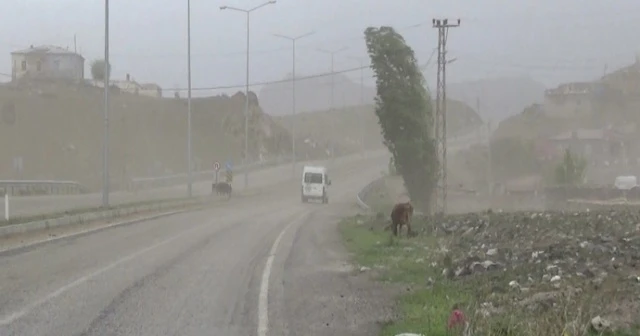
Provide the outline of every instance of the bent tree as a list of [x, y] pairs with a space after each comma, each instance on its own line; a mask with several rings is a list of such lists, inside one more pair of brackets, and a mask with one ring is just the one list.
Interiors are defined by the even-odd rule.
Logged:
[[364, 31], [366, 44], [371, 61], [371, 66], [376, 78], [377, 94], [375, 98], [375, 108], [385, 145], [392, 154], [398, 172], [402, 177], [406, 188], [413, 202], [424, 211], [430, 211], [432, 196], [438, 180], [438, 161], [435, 141], [433, 134], [434, 118], [430, 95], [425, 87], [425, 80], [417, 65], [413, 50], [406, 43], [403, 37], [391, 27], [383, 26], [379, 28], [369, 27]]

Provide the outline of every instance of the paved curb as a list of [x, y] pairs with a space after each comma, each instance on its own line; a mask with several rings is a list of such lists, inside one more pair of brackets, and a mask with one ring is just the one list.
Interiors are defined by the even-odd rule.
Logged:
[[182, 201], [136, 205], [120, 208], [95, 212], [90, 212], [65, 216], [60, 217], [10, 225], [0, 227], [0, 239], [11, 235], [62, 226], [107, 219], [111, 219], [141, 212], [152, 211], [160, 211], [164, 209], [173, 208], [190, 205], [204, 204], [203, 200], [180, 200]]

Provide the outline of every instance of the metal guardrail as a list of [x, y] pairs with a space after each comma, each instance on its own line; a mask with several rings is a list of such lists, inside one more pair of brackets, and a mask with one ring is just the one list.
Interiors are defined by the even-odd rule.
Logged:
[[[184, 173], [178, 174], [155, 177], [146, 177], [132, 178], [129, 183], [128, 188], [131, 191], [135, 191], [163, 187], [168, 187], [187, 183], [188, 179], [188, 174]], [[242, 174], [246, 170], [253, 170], [263, 168], [280, 164], [289, 160], [285, 157], [267, 161], [259, 162], [242, 166], [234, 166], [234, 174]], [[215, 174], [215, 170], [210, 170], [206, 171], [192, 172], [193, 182], [205, 181], [208, 180], [213, 181]]]
[[[155, 177], [141, 177], [133, 178], [129, 181], [128, 190], [133, 191], [156, 188], [169, 187], [181, 184], [187, 184], [188, 175], [185, 173]], [[235, 174], [242, 174], [245, 169], [257, 169], [280, 164], [288, 161], [292, 158], [284, 156], [277, 159], [243, 166], [238, 166], [234, 167]], [[457, 132], [461, 135], [453, 136], [449, 141], [449, 145], [455, 146], [460, 143], [468, 143], [470, 139], [477, 138], [478, 128]], [[216, 172], [213, 170], [195, 172], [192, 174], [194, 182], [213, 180]]]
[[86, 188], [79, 183], [74, 181], [39, 180], [0, 180], [0, 194], [6, 194], [14, 196], [36, 195], [53, 194], [79, 194], [89, 192]]
[[[356, 196], [356, 202], [362, 209], [367, 211], [371, 211], [371, 207], [367, 204], [364, 201], [365, 195], [369, 192], [371, 188], [381, 181], [381, 180], [385, 178], [384, 176], [377, 179], [376, 179], [365, 186]], [[423, 216], [424, 216], [424, 213], [420, 211], [414, 211], [414, 215]]]
[[365, 186], [361, 191], [356, 194], [356, 202], [360, 208], [361, 207], [364, 211], [365, 210], [369, 211], [371, 209], [369, 205], [366, 204], [363, 200], [366, 194], [367, 193], [368, 193], [372, 186], [373, 185], [379, 181], [379, 179], [376, 179]]

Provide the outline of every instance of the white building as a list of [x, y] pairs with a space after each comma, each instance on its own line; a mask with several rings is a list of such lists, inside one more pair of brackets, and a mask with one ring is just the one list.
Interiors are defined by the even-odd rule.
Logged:
[[33, 46], [24, 50], [15, 51], [11, 53], [12, 59], [12, 80], [24, 78], [45, 79], [65, 79], [77, 81], [81, 81], [84, 79], [85, 59], [80, 55], [70, 50], [54, 46]]

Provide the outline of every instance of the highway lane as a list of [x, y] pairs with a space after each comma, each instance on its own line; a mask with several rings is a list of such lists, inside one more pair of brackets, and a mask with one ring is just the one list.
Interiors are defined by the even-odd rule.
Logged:
[[[45, 214], [66, 211], [83, 208], [97, 207], [101, 205], [102, 196], [99, 192], [94, 194], [76, 195], [14, 197], [10, 199], [10, 215], [13, 217]], [[249, 174], [249, 190], [256, 190], [300, 178], [302, 164], [298, 164], [296, 173], [292, 174], [292, 164], [286, 164], [255, 171]], [[186, 185], [175, 186], [134, 192], [115, 192], [110, 194], [110, 204], [114, 205], [172, 198], [186, 197]], [[355, 155], [337, 158], [333, 161], [314, 161], [306, 164], [324, 164], [329, 166], [352, 162], [356, 162], [361, 159], [363, 155]], [[193, 183], [193, 193], [196, 197], [211, 194], [211, 181]], [[235, 180], [233, 186], [235, 190], [244, 190], [243, 180], [242, 176], [234, 176]], [[386, 150], [367, 152], [366, 156], [380, 156], [388, 155]], [[4, 207], [0, 207], [0, 212], [4, 218]]]
[[[279, 300], [278, 290], [281, 277], [276, 274], [265, 278], [275, 280], [264, 290], [266, 262], [275, 258], [274, 264], [279, 265], [286, 256], [278, 256], [278, 250], [269, 258], [275, 242], [279, 236], [285, 246], [301, 225], [327, 225], [313, 215], [331, 212], [336, 208], [352, 202], [359, 189], [378, 176], [387, 163], [386, 157], [375, 156], [366, 159], [336, 160], [329, 173], [333, 181], [330, 193], [330, 205], [300, 203], [298, 180], [291, 180], [255, 197], [234, 200], [224, 207], [176, 215], [133, 225], [120, 227], [77, 238], [59, 240], [22, 253], [0, 256], [0, 335], [234, 335], [255, 335], [259, 322], [273, 331], [259, 336], [285, 334], [287, 314]], [[301, 253], [288, 247], [287, 253]], [[305, 292], [296, 294], [302, 299]], [[279, 266], [272, 271], [279, 273]]]

